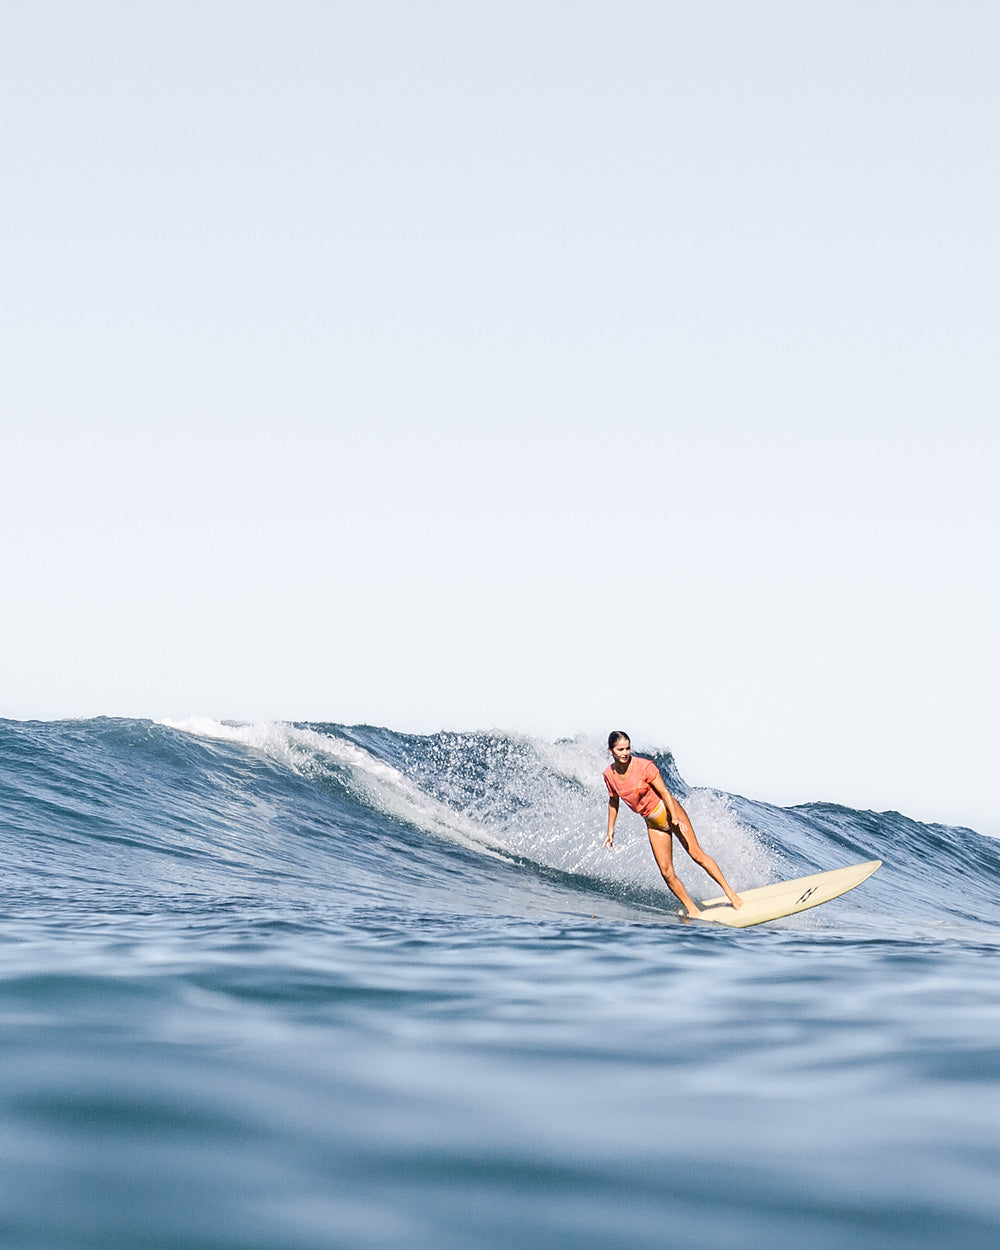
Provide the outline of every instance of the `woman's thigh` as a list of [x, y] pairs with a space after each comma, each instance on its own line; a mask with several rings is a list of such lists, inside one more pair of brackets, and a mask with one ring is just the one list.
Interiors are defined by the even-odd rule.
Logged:
[[647, 831], [653, 855], [662, 874], [667, 875], [673, 875], [672, 836], [669, 830], [656, 828], [653, 824], [647, 822]]

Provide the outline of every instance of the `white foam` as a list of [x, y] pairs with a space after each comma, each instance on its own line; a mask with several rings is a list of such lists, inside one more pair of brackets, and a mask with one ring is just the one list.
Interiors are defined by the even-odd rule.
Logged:
[[241, 743], [305, 776], [314, 776], [331, 764], [336, 767], [342, 782], [365, 802], [384, 814], [479, 851], [494, 854], [501, 849], [490, 844], [489, 831], [427, 794], [395, 767], [379, 759], [363, 748], [342, 738], [292, 726], [282, 722], [260, 722], [249, 724], [233, 724], [200, 717], [179, 720], [162, 719], [159, 723], [171, 728], [203, 737]]
[[[747, 889], [766, 884], [776, 879], [777, 856], [762, 840], [759, 835], [742, 821], [728, 796], [717, 791], [699, 789], [690, 792], [683, 803], [701, 844], [717, 861], [735, 889]], [[717, 894], [714, 884], [697, 869], [683, 878], [690, 888], [697, 887], [694, 896], [704, 898]], [[707, 892], [701, 886], [708, 880]]]

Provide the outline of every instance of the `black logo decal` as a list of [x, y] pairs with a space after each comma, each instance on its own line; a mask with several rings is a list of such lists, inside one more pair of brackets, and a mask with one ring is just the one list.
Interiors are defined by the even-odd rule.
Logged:
[[796, 905], [801, 904], [808, 900], [813, 893], [815, 893], [818, 887], [813, 886], [806, 890], [796, 901]]

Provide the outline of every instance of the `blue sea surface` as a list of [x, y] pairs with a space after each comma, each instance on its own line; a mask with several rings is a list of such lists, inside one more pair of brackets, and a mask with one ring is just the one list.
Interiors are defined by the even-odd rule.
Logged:
[[[614, 853], [603, 848], [605, 752], [588, 740], [550, 743], [503, 733], [412, 736], [365, 726], [98, 721], [0, 724], [0, 1117], [0, 1245], [35, 1250], [275, 1250], [504, 1247], [753, 1250], [762, 1247], [995, 1250], [1000, 1243], [1000, 843], [975, 832], [824, 804], [785, 809], [685, 785], [671, 756], [649, 750], [737, 889], [880, 857], [885, 866], [852, 894], [797, 917], [742, 931], [683, 920], [655, 870], [641, 821], [624, 812]], [[719, 891], [690, 864], [681, 873], [696, 899]]]

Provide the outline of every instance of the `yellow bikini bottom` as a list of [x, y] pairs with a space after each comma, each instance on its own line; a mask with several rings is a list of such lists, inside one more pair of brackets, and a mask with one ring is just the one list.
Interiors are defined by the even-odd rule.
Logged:
[[668, 828], [667, 815], [665, 804], [661, 801], [656, 809], [644, 818], [649, 826], [660, 832], [666, 832]]

